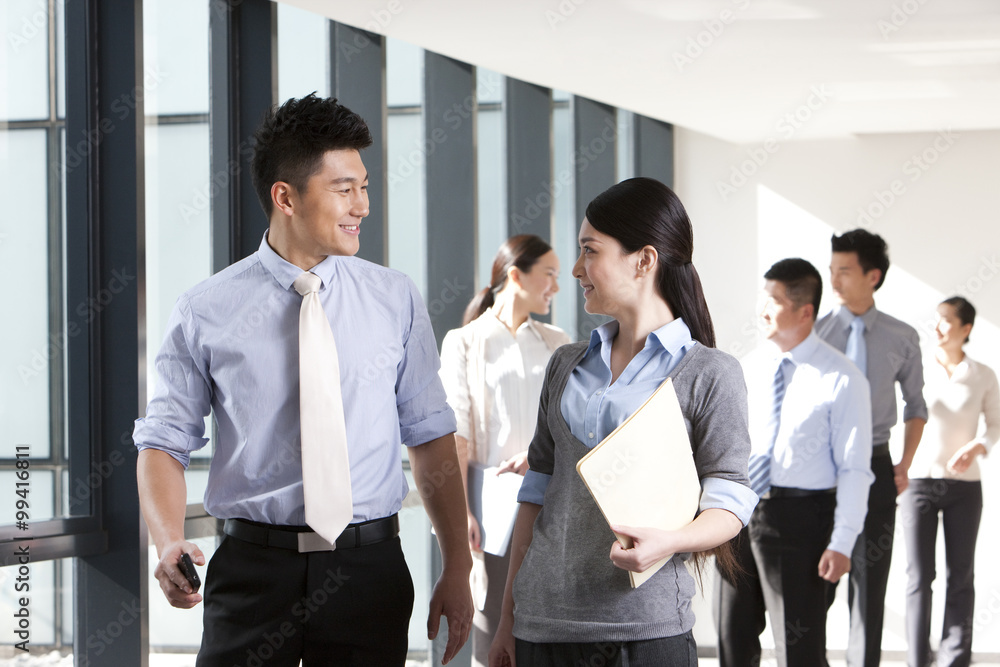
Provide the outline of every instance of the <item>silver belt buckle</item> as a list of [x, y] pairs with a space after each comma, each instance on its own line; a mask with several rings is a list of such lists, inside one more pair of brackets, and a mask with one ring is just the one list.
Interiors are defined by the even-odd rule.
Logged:
[[297, 534], [298, 540], [298, 553], [304, 553], [326, 551], [336, 551], [336, 545], [330, 542], [315, 532], [302, 532]]

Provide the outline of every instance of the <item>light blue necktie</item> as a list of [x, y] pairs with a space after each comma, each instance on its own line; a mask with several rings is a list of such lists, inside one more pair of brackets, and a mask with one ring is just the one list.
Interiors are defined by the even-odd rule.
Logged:
[[867, 375], [867, 345], [864, 337], [865, 325], [861, 316], [857, 316], [851, 321], [850, 330], [845, 350], [845, 355], [860, 369], [863, 374]]
[[751, 457], [749, 463], [749, 476], [752, 490], [759, 496], [763, 496], [771, 487], [771, 463], [773, 456], [774, 447], [780, 425], [781, 409], [786, 388], [784, 371], [786, 364], [792, 363], [789, 358], [783, 358], [780, 363], [775, 374], [773, 382], [773, 403], [768, 425], [768, 448], [766, 452]]

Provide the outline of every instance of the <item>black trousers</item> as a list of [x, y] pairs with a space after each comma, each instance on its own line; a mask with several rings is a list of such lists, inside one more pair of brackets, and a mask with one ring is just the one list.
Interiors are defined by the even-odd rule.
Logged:
[[205, 589], [203, 638], [196, 667], [298, 667], [300, 659], [305, 667], [340, 666], [401, 666], [405, 664], [409, 618], [412, 611], [414, 590], [398, 537], [361, 548], [301, 554], [289, 549], [261, 547], [226, 535], [209, 564]]
[[966, 667], [970, 665], [975, 597], [974, 576], [974, 561], [983, 503], [981, 482], [937, 479], [913, 479], [900, 499], [901, 514], [908, 557], [906, 622], [908, 643], [907, 660], [908, 667], [927, 667], [930, 659], [929, 641], [933, 582], [936, 575], [935, 552], [940, 514], [944, 530], [946, 565], [946, 595], [943, 628], [935, 663], [940, 667]]
[[[850, 627], [846, 659], [847, 667], [878, 667], [880, 663], [885, 599], [894, 539], [897, 494], [891, 457], [887, 446], [880, 446], [873, 449], [872, 470], [876, 477], [869, 491], [868, 511], [863, 532], [859, 537], [852, 554], [852, 568], [848, 576], [848, 602], [850, 610]], [[832, 587], [830, 601], [832, 605], [834, 591]]]
[[779, 667], [822, 667], [826, 665], [826, 616], [830, 584], [818, 576], [818, 564], [832, 534], [835, 496], [828, 494], [803, 497], [762, 499], [758, 505], [747, 528], [742, 531], [737, 541], [737, 557], [745, 572], [731, 582], [717, 572], [715, 610], [716, 629], [718, 633], [720, 667], [754, 667], [760, 664], [761, 650], [759, 636], [765, 626], [765, 607], [770, 617]]
[[516, 639], [515, 656], [518, 667], [698, 667], [697, 646], [690, 631], [681, 635], [653, 640], [630, 642], [558, 643], [534, 643]]

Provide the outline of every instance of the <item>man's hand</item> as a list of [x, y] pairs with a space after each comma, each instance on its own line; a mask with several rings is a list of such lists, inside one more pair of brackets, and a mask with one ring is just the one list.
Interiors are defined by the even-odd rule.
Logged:
[[429, 616], [427, 621], [428, 639], [432, 640], [437, 636], [442, 614], [446, 617], [448, 625], [448, 640], [441, 664], [447, 664], [467, 641], [471, 628], [474, 609], [469, 582], [468, 571], [463, 574], [445, 571], [435, 586], [431, 599]]
[[509, 472], [513, 472], [523, 477], [529, 468], [527, 460], [527, 449], [500, 463], [497, 473], [498, 475]]
[[908, 475], [908, 464], [906, 467], [902, 462], [893, 466], [894, 474], [894, 482], [897, 490], [897, 494], [902, 494], [908, 487], [909, 480]]
[[195, 565], [204, 565], [206, 561], [202, 551], [193, 543], [181, 540], [168, 545], [161, 555], [160, 559], [154, 570], [154, 576], [158, 581], [163, 592], [171, 606], [183, 609], [190, 609], [203, 600], [201, 595], [193, 591], [186, 578], [180, 570], [178, 564], [182, 553], [189, 553]]
[[851, 561], [850, 557], [834, 550], [828, 549], [823, 553], [819, 562], [818, 571], [820, 577], [825, 580], [831, 583], [837, 583], [842, 576], [851, 570]]

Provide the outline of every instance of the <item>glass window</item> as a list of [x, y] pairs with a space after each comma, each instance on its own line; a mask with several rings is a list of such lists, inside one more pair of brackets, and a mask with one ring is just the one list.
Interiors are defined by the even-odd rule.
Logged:
[[560, 292], [553, 301], [553, 323], [564, 330], [575, 340], [581, 339], [576, 327], [578, 285], [572, 274], [572, 267], [579, 254], [577, 239], [582, 213], [577, 220], [574, 193], [575, 182], [573, 164], [573, 117], [571, 104], [556, 102], [553, 111], [553, 209], [554, 227], [552, 244], [560, 260], [561, 268], [559, 279]]
[[5, 55], [3, 93], [0, 97], [0, 120], [18, 120], [47, 119], [49, 115], [49, 79], [48, 72], [50, 53], [50, 25], [49, 2], [42, 0], [8, 0], [0, 14], [7, 25], [3, 25]]
[[281, 102], [293, 97], [300, 98], [314, 92], [322, 98], [330, 95], [330, 68], [329, 47], [331, 22], [322, 16], [284, 3], [278, 3], [278, 93]]
[[422, 48], [396, 39], [386, 38], [386, 88], [387, 106], [392, 107], [403, 107], [418, 106], [423, 103], [424, 52]]
[[634, 176], [634, 116], [632, 112], [617, 108], [616, 121], [616, 178], [618, 182]]
[[478, 102], [481, 104], [497, 104], [502, 102], [504, 98], [505, 77], [500, 73], [480, 67], [476, 67], [476, 89]]
[[414, 280], [425, 300], [427, 287], [426, 250], [426, 188], [425, 153], [422, 148], [424, 131], [421, 114], [389, 114], [387, 123], [388, 205], [388, 254], [389, 266], [407, 274]]
[[210, 6], [215, 4], [201, 0], [174, 0], [167, 2], [160, 0], [145, 0], [143, 6], [144, 73], [143, 94], [146, 115], [208, 114], [209, 53], [208, 27]]
[[492, 264], [500, 245], [507, 239], [506, 184], [506, 161], [504, 112], [499, 108], [479, 109], [477, 117], [477, 216], [478, 220], [477, 237], [477, 290], [490, 285]]
[[[49, 457], [51, 437], [50, 395], [52, 391], [51, 375], [61, 367], [66, 338], [58, 331], [50, 332], [50, 282], [53, 278], [46, 269], [50, 266], [49, 187], [47, 156], [47, 131], [42, 129], [0, 131], [0, 179], [8, 193], [5, 213], [0, 224], [0, 280], [7, 285], [19, 285], [18, 289], [8, 290], [4, 298], [5, 309], [18, 314], [18, 325], [0, 327], [0, 349], [4, 350], [0, 363], [3, 380], [0, 384], [0, 432], [4, 433], [8, 449], [16, 445], [30, 445], [32, 464]], [[14, 459], [14, 451], [0, 451], [0, 459]]]

